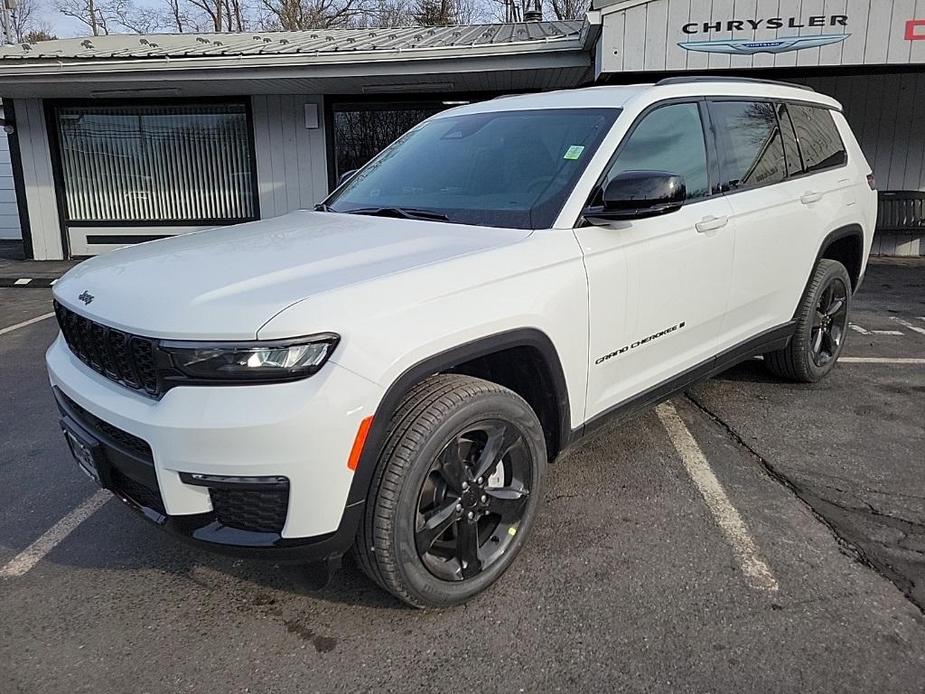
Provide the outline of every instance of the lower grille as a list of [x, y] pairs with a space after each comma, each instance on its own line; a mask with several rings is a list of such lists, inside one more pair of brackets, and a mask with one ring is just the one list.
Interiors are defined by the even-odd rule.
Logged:
[[259, 532], [281, 532], [287, 517], [289, 492], [288, 486], [280, 489], [264, 490], [243, 490], [210, 488], [209, 492], [217, 520], [224, 525], [238, 529]]
[[92, 414], [63, 393], [59, 391], [61, 397], [77, 418], [90, 432], [100, 434], [109, 439], [123, 449], [149, 462], [153, 462], [153, 456], [150, 446], [142, 439], [119, 428]]
[[151, 509], [163, 515], [167, 515], [159, 489], [153, 489], [127, 476], [114, 467], [110, 472], [112, 484], [115, 492], [120, 493], [141, 506]]

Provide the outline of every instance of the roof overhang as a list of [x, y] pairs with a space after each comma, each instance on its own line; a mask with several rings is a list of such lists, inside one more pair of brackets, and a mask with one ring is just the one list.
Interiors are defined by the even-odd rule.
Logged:
[[535, 41], [511, 42], [499, 44], [425, 47], [401, 50], [363, 50], [335, 53], [318, 53], [193, 56], [185, 57], [157, 56], [116, 58], [21, 58], [0, 60], [0, 97], [15, 98], [56, 97], [102, 97], [146, 91], [186, 95], [284, 93], [291, 89], [311, 93], [362, 93], [404, 91], [456, 91], [501, 90], [573, 86], [591, 77], [592, 51], [600, 27], [586, 23], [578, 35]]

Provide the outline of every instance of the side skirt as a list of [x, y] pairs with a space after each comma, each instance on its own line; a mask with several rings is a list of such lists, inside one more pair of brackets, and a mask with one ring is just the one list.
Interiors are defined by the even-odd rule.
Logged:
[[788, 345], [795, 329], [795, 320], [768, 330], [744, 342], [725, 350], [714, 357], [623, 401], [588, 420], [584, 425], [572, 430], [568, 443], [569, 448], [577, 444], [583, 439], [608, 424], [629, 418], [663, 401], [697, 383], [707, 379], [755, 356], [784, 348]]

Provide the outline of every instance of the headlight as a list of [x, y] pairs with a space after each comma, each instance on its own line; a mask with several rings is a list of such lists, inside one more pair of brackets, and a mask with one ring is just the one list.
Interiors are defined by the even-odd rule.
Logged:
[[173, 368], [188, 379], [206, 381], [283, 381], [304, 378], [317, 372], [328, 359], [339, 341], [339, 335], [326, 333], [283, 341], [214, 343], [163, 341], [159, 344], [160, 349], [167, 354]]

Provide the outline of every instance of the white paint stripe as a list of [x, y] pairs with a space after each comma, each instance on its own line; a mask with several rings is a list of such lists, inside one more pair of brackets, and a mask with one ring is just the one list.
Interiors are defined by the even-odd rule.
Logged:
[[19, 279], [15, 280], [14, 285], [18, 286], [22, 286], [27, 285], [32, 281], [30, 278], [22, 278], [24, 279]]
[[849, 324], [850, 329], [863, 335], [867, 335], [870, 334], [869, 331], [862, 327], [853, 323]]
[[721, 484], [713, 472], [704, 454], [672, 404], [664, 403], [656, 407], [656, 412], [681, 458], [690, 477], [703, 497], [713, 516], [732, 548], [746, 579], [752, 587], [771, 592], [777, 591], [780, 587], [771, 569], [760, 555], [758, 548], [742, 518], [727, 496]]
[[925, 335], [925, 329], [915, 325], [901, 318], [893, 316], [891, 319], [903, 326], [920, 334]]
[[82, 522], [90, 516], [107, 501], [112, 498], [112, 494], [101, 489], [65, 516], [22, 552], [14, 558], [0, 570], [0, 578], [8, 578], [22, 576], [31, 569]]
[[52, 313], [47, 313], [25, 321], [0, 329], [0, 335], [6, 334], [49, 318], [55, 315], [52, 311]]
[[896, 330], [871, 330], [872, 334], [890, 336], [901, 336], [905, 334], [900, 331]]
[[875, 357], [871, 358], [853, 357], [839, 357], [839, 363], [854, 364], [886, 364], [909, 365], [925, 365], [925, 358], [889, 358]]

